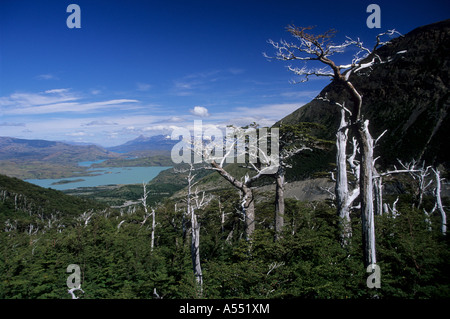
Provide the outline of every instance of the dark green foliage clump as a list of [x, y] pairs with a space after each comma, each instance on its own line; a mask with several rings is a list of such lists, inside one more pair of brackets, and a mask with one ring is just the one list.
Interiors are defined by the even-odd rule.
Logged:
[[[244, 225], [238, 212], [239, 196], [234, 190], [220, 192], [207, 207], [197, 212], [201, 226], [200, 248], [203, 273], [203, 298], [320, 298], [344, 299], [349, 298], [445, 298], [450, 297], [450, 279], [446, 271], [450, 260], [448, 239], [439, 232], [439, 216], [433, 216], [431, 228], [425, 223], [423, 212], [412, 208], [408, 198], [400, 198], [397, 218], [387, 215], [376, 217], [378, 264], [381, 270], [381, 289], [368, 289], [366, 283], [368, 274], [363, 267], [359, 216], [353, 216], [353, 235], [350, 245], [344, 248], [340, 244], [335, 209], [324, 202], [307, 203], [294, 200], [286, 200], [285, 228], [281, 239], [273, 241], [273, 200], [262, 200], [256, 205], [257, 227], [251, 242], [244, 239]], [[180, 202], [175, 212], [175, 202], [167, 200], [156, 208], [156, 237], [154, 250], [150, 248], [151, 228], [151, 217], [143, 225], [144, 211], [140, 205], [134, 210], [94, 210], [88, 222], [78, 216], [65, 218], [64, 227], [46, 227], [49, 220], [21, 211], [1, 215], [0, 250], [0, 298], [70, 298], [66, 284], [67, 276], [66, 269], [69, 264], [80, 265], [82, 287], [85, 292], [80, 298], [152, 298], [154, 289], [166, 299], [198, 297], [192, 270], [190, 250], [189, 217], [185, 218], [183, 227], [183, 208]], [[39, 227], [39, 231], [29, 233], [29, 224]], [[20, 219], [26, 219], [21, 227], [11, 227]], [[222, 224], [222, 213], [226, 214]]]

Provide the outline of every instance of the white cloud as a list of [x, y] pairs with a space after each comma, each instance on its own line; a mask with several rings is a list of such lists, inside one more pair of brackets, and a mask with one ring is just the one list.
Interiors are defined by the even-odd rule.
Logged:
[[43, 93], [50, 94], [54, 94], [65, 93], [69, 91], [70, 90], [65, 88], [63, 89], [55, 89], [47, 90]]
[[245, 72], [245, 69], [233, 68], [229, 68], [227, 69], [218, 69], [208, 70], [201, 72], [192, 73], [185, 76], [179, 79], [173, 81], [174, 86], [173, 89], [174, 94], [178, 96], [189, 96], [199, 92], [200, 91], [204, 91], [210, 88], [215, 82], [226, 81], [230, 80], [236, 76], [241, 74]]
[[2, 122], [1, 121], [0, 126], [6, 126], [17, 127], [21, 127], [26, 126], [25, 123], [21, 123], [9, 122]]
[[227, 125], [232, 124], [238, 126], [244, 126], [255, 122], [262, 126], [271, 126], [277, 121], [290, 114], [305, 104], [305, 103], [301, 102], [297, 103], [269, 104], [256, 107], [238, 107], [225, 112], [216, 113], [208, 119], [214, 122], [223, 125]]
[[161, 131], [165, 132], [180, 128], [179, 126], [171, 125], [151, 125], [153, 126], [149, 126], [142, 129], [142, 131], [146, 132], [151, 131]]
[[228, 71], [230, 73], [233, 75], [238, 75], [244, 73], [245, 71], [244, 69], [236, 68], [229, 68]]
[[37, 93], [14, 93], [6, 97], [0, 97], [0, 106], [3, 106], [3, 113], [7, 115], [29, 115], [46, 114], [68, 112], [83, 112], [83, 113], [96, 111], [100, 109], [109, 108], [120, 107], [124, 104], [136, 103], [140, 101], [132, 99], [117, 99], [94, 102], [81, 102], [81, 96], [71, 93], [69, 89], [52, 89]]
[[202, 117], [206, 117], [210, 116], [210, 115], [207, 108], [200, 106], [195, 106], [194, 108], [189, 110], [191, 114], [192, 114], [196, 116]]
[[118, 125], [118, 123], [109, 121], [97, 120], [95, 120], [88, 123], [82, 125], [84, 126], [103, 126]]
[[81, 131], [77, 131], [79, 132], [66, 133], [67, 136], [78, 137], [82, 136], [86, 136], [87, 135], [86, 132]]
[[52, 74], [42, 74], [35, 77], [40, 80], [45, 80], [58, 79], [57, 77]]
[[252, 108], [246, 107], [240, 107], [236, 108], [237, 113], [241, 115], [243, 114], [247, 115], [258, 116], [266, 118], [271, 118], [275, 120], [278, 120], [286, 116], [302, 106], [305, 103], [284, 103], [280, 104], [275, 104], [263, 105], [259, 107]]
[[189, 89], [187, 90], [194, 88], [192, 87], [196, 85], [200, 83], [197, 81], [190, 81], [192, 82], [184, 81], [175, 81], [174, 84], [176, 89]]
[[145, 83], [137, 83], [137, 90], [140, 91], [148, 91], [152, 86], [152, 85]]
[[177, 123], [185, 121], [185, 119], [181, 117], [175, 116], [172, 117], [167, 120], [168, 122]]
[[72, 93], [68, 93], [68, 89], [55, 89], [49, 90], [39, 93], [14, 93], [7, 97], [0, 97], [0, 106], [11, 107], [26, 107], [51, 104], [71, 101], [79, 99], [78, 97]]

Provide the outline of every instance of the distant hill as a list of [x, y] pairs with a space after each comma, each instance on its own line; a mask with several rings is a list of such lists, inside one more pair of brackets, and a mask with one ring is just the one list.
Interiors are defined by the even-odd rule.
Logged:
[[57, 178], [70, 177], [86, 168], [78, 167], [78, 162], [85, 161], [92, 161], [102, 159], [110, 159], [118, 157], [119, 154], [114, 153], [95, 145], [71, 145], [67, 143], [43, 140], [31, 140], [8, 137], [0, 137], [0, 174], [4, 174], [13, 177], [17, 177], [25, 179], [30, 178]]
[[[382, 155], [377, 164], [388, 166], [396, 163], [398, 158], [405, 161], [413, 159], [426, 161], [428, 165], [443, 164], [448, 169], [450, 165], [450, 115], [450, 93], [449, 89], [450, 77], [450, 20], [444, 21], [420, 27], [401, 37], [393, 39], [391, 43], [380, 48], [377, 52], [384, 60], [392, 58], [392, 62], [376, 65], [365, 75], [352, 74], [350, 80], [363, 96], [363, 104], [362, 113], [366, 119], [370, 119], [370, 130], [374, 139], [385, 130], [388, 131], [380, 140], [375, 152], [376, 156]], [[315, 99], [279, 121], [276, 125], [282, 123], [315, 122], [325, 125], [327, 129], [326, 137], [334, 141], [336, 131], [339, 125], [340, 115], [337, 106]], [[327, 95], [330, 100], [349, 103], [344, 90], [335, 83], [331, 83], [321, 91], [320, 96]]]
[[138, 154], [141, 152], [146, 152], [150, 151], [153, 152], [152, 155], [169, 155], [172, 148], [178, 141], [170, 139], [170, 136], [163, 135], [159, 135], [150, 137], [146, 137], [142, 135], [133, 140], [127, 142], [121, 145], [107, 148], [110, 152], [127, 153], [133, 153]]
[[43, 140], [35, 140], [21, 139], [9, 137], [0, 137], [0, 160], [31, 161], [43, 161], [60, 164], [75, 163], [81, 161], [86, 161], [117, 157], [117, 155], [107, 150], [95, 145], [71, 145], [67, 143]]
[[104, 209], [106, 206], [93, 201], [79, 198], [74, 196], [70, 196], [56, 190], [43, 188], [33, 184], [25, 182], [17, 178], [10, 177], [0, 174], [0, 220], [4, 221], [7, 218], [15, 218], [19, 216], [34, 216], [41, 215], [46, 218], [53, 214], [62, 217], [76, 216], [92, 209]]

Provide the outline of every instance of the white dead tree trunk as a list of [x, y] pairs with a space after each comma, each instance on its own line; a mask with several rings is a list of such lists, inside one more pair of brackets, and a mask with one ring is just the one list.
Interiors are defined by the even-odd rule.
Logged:
[[[345, 112], [344, 108], [341, 108], [341, 119], [340, 123], [339, 128], [336, 135], [336, 146], [337, 150], [336, 155], [336, 163], [337, 167], [335, 192], [336, 194], [338, 214], [342, 222], [348, 224], [350, 223], [350, 211], [348, 205], [347, 205], [349, 193], [348, 189], [347, 166], [347, 151], [348, 129], [347, 121], [345, 119]], [[345, 238], [350, 235], [348, 231], [345, 231], [346, 226], [344, 224], [344, 229], [343, 234]]]
[[87, 211], [85, 212], [76, 218], [76, 220], [80, 222], [84, 222], [84, 226], [85, 228], [88, 224], [94, 213], [93, 211]]
[[[415, 160], [404, 164], [402, 161], [398, 160], [401, 167], [399, 170], [394, 164], [394, 170], [389, 170], [380, 174], [375, 170], [374, 178], [376, 211], [380, 215], [382, 210], [386, 213], [390, 213], [394, 218], [399, 214], [395, 206], [399, 199], [397, 198], [393, 205], [392, 209], [382, 201], [382, 183], [383, 177], [398, 174], [409, 174], [413, 179], [418, 181], [418, 185], [416, 193], [417, 203], [413, 204], [413, 208], [416, 204], [418, 209], [421, 206], [426, 189], [433, 183], [432, 179], [426, 181], [430, 173], [431, 166], [425, 167], [425, 163], [422, 163], [422, 166], [418, 166]], [[426, 223], [431, 225], [431, 221], [428, 217], [436, 210], [437, 206], [436, 204], [430, 214], [424, 209]]]
[[275, 178], [276, 182], [275, 213], [274, 221], [275, 241], [282, 237], [281, 236], [284, 225], [284, 219], [285, 209], [284, 196], [285, 174], [285, 168], [280, 166], [280, 172], [276, 174]]
[[68, 293], [71, 295], [72, 299], [78, 299], [80, 298], [76, 296], [75, 291], [81, 291], [84, 295], [84, 291], [81, 288], [81, 286], [77, 288], [72, 288], [68, 290]]
[[397, 198], [393, 203], [392, 207], [390, 207], [390, 205], [386, 203], [383, 204], [383, 209], [385, 214], [389, 214], [392, 216], [390, 217], [396, 218], [398, 215], [398, 211], [396, 207], [396, 205], [399, 200], [398, 196]]
[[[347, 159], [347, 150], [349, 127], [349, 123], [346, 119], [346, 112], [351, 113], [350, 111], [345, 108], [345, 103], [342, 104], [335, 102], [336, 105], [340, 107], [341, 114], [341, 118], [338, 130], [336, 134], [336, 168], [335, 191], [335, 195], [340, 226], [341, 245], [345, 246], [349, 243], [352, 233], [350, 214], [353, 203], [358, 197], [360, 193], [359, 182], [360, 166], [356, 158], [358, 150], [358, 144], [355, 138], [353, 138], [353, 152]], [[355, 181], [351, 191], [349, 189], [349, 184], [347, 166], [347, 161]], [[319, 97], [318, 99], [330, 102], [327, 98]]]
[[398, 160], [401, 167], [399, 170], [394, 164], [394, 170], [389, 171], [379, 174], [381, 177], [396, 174], [406, 173], [410, 175], [413, 179], [418, 181], [417, 193], [415, 194], [417, 198], [417, 208], [420, 208], [423, 200], [423, 196], [426, 190], [433, 182], [431, 178], [427, 183], [427, 178], [430, 173], [431, 166], [425, 167], [425, 163], [423, 161], [422, 166], [418, 166], [418, 163], [414, 160], [407, 163], [403, 163], [402, 161]]
[[187, 178], [188, 182], [187, 205], [187, 213], [190, 214], [191, 220], [191, 255], [194, 275], [196, 279], [198, 291], [201, 297], [202, 292], [203, 280], [203, 275], [201, 267], [200, 254], [200, 246], [199, 248], [200, 240], [200, 225], [198, 224], [197, 217], [195, 213], [195, 209], [192, 203], [192, 188], [194, 185], [193, 181], [196, 176], [192, 174], [193, 170], [193, 166], [191, 163], [189, 173]]
[[374, 143], [373, 139], [370, 134], [368, 129], [369, 121], [366, 120], [363, 127], [362, 134], [359, 138], [362, 143], [361, 160], [361, 167], [362, 167], [360, 176], [361, 198], [362, 221], [363, 229], [363, 243], [365, 243], [365, 258], [367, 265], [376, 264], [375, 241], [374, 209], [373, 190], [373, 179], [374, 159], [373, 155]]
[[429, 227], [430, 232], [431, 230], [431, 216], [437, 209], [441, 216], [441, 233], [446, 236], [447, 226], [447, 221], [446, 214], [441, 198], [441, 183], [442, 179], [440, 177], [440, 172], [436, 169], [428, 166], [425, 172], [423, 169], [418, 171], [420, 172], [415, 174], [415, 176], [423, 177], [420, 181], [419, 185], [423, 186], [422, 193], [433, 181], [431, 179], [427, 185], [423, 180], [424, 180], [424, 177], [428, 176], [427, 172], [429, 168], [433, 171], [434, 175], [434, 180], [436, 185], [433, 192], [435, 197], [435, 205], [429, 213], [424, 207], [423, 209], [425, 216], [425, 220]]
[[[225, 231], [225, 219], [226, 215], [233, 214], [231, 213], [225, 213], [225, 210], [223, 209], [220, 197], [220, 195], [218, 199], [219, 210], [221, 222], [221, 237], [223, 241], [226, 238], [224, 237]], [[232, 231], [231, 232], [232, 234]]]
[[430, 170], [433, 168], [430, 166], [425, 167], [425, 162], [422, 162], [422, 166], [418, 166], [418, 164], [414, 159], [410, 162], [405, 164], [398, 160], [400, 164], [403, 168], [403, 171], [407, 171], [413, 179], [418, 181], [417, 194], [416, 192], [417, 202], [417, 209], [422, 205], [423, 197], [427, 188], [433, 183], [433, 179], [429, 179], [427, 183], [427, 178], [430, 174]]
[[191, 220], [191, 254], [193, 270], [197, 285], [198, 296], [201, 297], [203, 292], [203, 274], [201, 265], [200, 252], [200, 224], [197, 218], [196, 210], [200, 209], [204, 207], [210, 202], [211, 198], [209, 197], [205, 197], [205, 192], [200, 196], [197, 188], [194, 192], [192, 189], [196, 183], [192, 183], [195, 177], [196, 176], [192, 174], [194, 169], [192, 164], [190, 164], [189, 174], [187, 178], [188, 182], [188, 191], [186, 200], [187, 206], [187, 212], [190, 216]]
[[[347, 150], [349, 130], [349, 122], [346, 118], [346, 113], [352, 114], [345, 106], [345, 102], [342, 103], [334, 102], [334, 104], [340, 107], [341, 119], [336, 135], [336, 179], [332, 174], [332, 178], [335, 182], [335, 196], [337, 207], [337, 211], [339, 219], [341, 243], [342, 246], [347, 246], [352, 235], [351, 221], [350, 214], [353, 207], [353, 203], [358, 197], [360, 193], [360, 177], [360, 167], [359, 163], [356, 159], [356, 156], [359, 151], [358, 144], [354, 136], [352, 140], [353, 150], [351, 155], [347, 157]], [[351, 174], [353, 175], [355, 181], [353, 183], [349, 183], [347, 164], [349, 164]], [[332, 103], [329, 99], [325, 97], [318, 97], [317, 99]], [[350, 184], [353, 184], [351, 191], [349, 188]]]
[[245, 236], [247, 240], [250, 240], [255, 229], [255, 214], [254, 197], [253, 190], [251, 185], [255, 179], [252, 178], [247, 175], [245, 176], [243, 181], [237, 179], [227, 172], [224, 168], [214, 161], [212, 161], [211, 164], [212, 168], [216, 171], [236, 188], [241, 192], [241, 212], [243, 216], [245, 225]]
[[[373, 217], [374, 213], [373, 208], [373, 140], [368, 129], [369, 121], [363, 119], [361, 115], [362, 103], [362, 96], [350, 81], [350, 75], [367, 69], [378, 63], [383, 63], [374, 50], [389, 42], [381, 42], [381, 37], [385, 35], [392, 36], [397, 31], [390, 31], [380, 34], [376, 38], [376, 43], [373, 49], [366, 48], [360, 40], [353, 40], [349, 38], [343, 43], [339, 45], [334, 45], [329, 41], [334, 37], [335, 31], [331, 30], [319, 35], [308, 33], [313, 27], [299, 28], [290, 25], [287, 29], [299, 43], [289, 43], [283, 40], [278, 43], [271, 40], [268, 41], [276, 50], [276, 59], [287, 61], [317, 61], [326, 66], [322, 68], [314, 68], [310, 69], [288, 66], [288, 69], [297, 75], [304, 77], [302, 82], [307, 81], [309, 76], [329, 77], [334, 81], [341, 84], [350, 96], [351, 108], [350, 127], [359, 144], [361, 161], [360, 166], [360, 193], [362, 228], [362, 236], [364, 251], [364, 263], [366, 267], [376, 263], [374, 228]], [[337, 53], [341, 53], [352, 45], [358, 49], [351, 64], [345, 65], [337, 65], [330, 57]]]
[[432, 169], [435, 175], [436, 188], [435, 190], [436, 206], [441, 215], [441, 231], [443, 235], [446, 235], [447, 225], [446, 214], [444, 208], [442, 204], [441, 197], [440, 192], [441, 194], [441, 181], [440, 174], [439, 170], [432, 168], [434, 169]]
[[147, 186], [145, 182], [143, 182], [143, 195], [141, 199], [141, 201], [145, 211], [144, 220], [141, 224], [141, 226], [144, 225], [147, 220], [151, 215], [152, 217], [152, 222], [151, 243], [151, 250], [153, 253], [155, 239], [155, 235], [156, 221], [155, 217], [156, 213], [154, 208], [150, 209], [153, 211], [150, 214], [148, 211], [147, 200], [149, 193], [149, 191], [147, 191], [146, 186]]
[[[381, 216], [383, 212], [383, 184], [382, 177], [378, 172], [376, 168], [375, 163], [376, 161], [379, 157], [373, 159], [372, 170], [373, 168], [373, 177], [374, 199], [374, 215], [378, 215]], [[375, 148], [377, 144], [380, 139], [387, 131], [386, 129], [380, 136], [373, 141], [373, 148]]]

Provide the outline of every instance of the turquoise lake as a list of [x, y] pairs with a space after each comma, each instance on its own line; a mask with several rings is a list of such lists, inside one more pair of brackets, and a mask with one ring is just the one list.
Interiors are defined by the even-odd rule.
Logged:
[[[80, 187], [91, 187], [115, 184], [139, 184], [150, 181], [154, 178], [162, 171], [172, 167], [118, 167], [96, 168], [89, 169], [88, 171], [96, 175], [90, 176], [81, 176], [68, 178], [52, 179], [30, 179], [24, 180], [42, 187], [55, 189], [58, 190], [63, 190], [72, 189]], [[85, 166], [89, 167], [92, 164], [102, 162], [100, 161], [96, 161], [94, 162], [83, 162], [78, 164], [81, 166]], [[77, 182], [70, 182], [62, 184], [54, 184], [62, 181], [75, 181]], [[84, 180], [82, 181], [76, 181], [77, 180]]]

